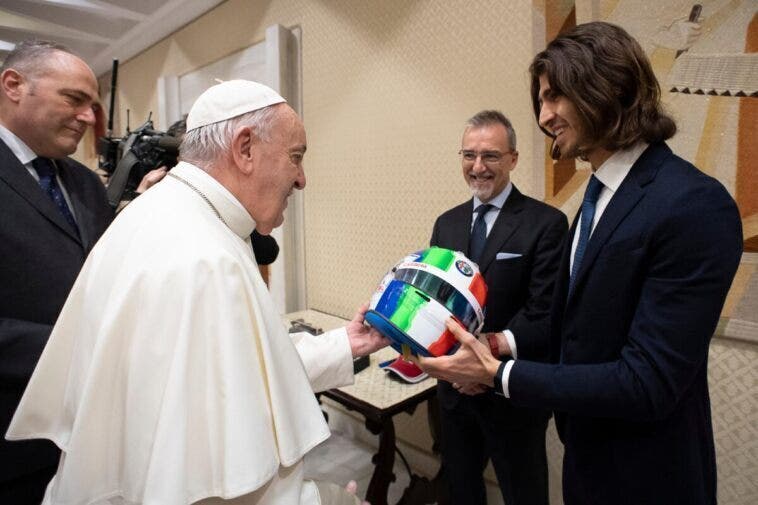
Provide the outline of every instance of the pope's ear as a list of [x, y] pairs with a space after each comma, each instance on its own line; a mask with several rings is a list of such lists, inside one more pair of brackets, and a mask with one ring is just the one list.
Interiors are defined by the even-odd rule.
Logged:
[[231, 145], [232, 156], [236, 164], [241, 168], [243, 172], [248, 173], [252, 170], [253, 153], [255, 148], [255, 136], [250, 126], [244, 126], [236, 129], [233, 135]]

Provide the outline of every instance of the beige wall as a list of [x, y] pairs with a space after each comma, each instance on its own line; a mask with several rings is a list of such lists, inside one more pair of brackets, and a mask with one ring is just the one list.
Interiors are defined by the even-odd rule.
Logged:
[[349, 315], [359, 301], [366, 298], [388, 267], [410, 252], [427, 246], [434, 219], [443, 211], [468, 198], [457, 157], [464, 120], [482, 108], [500, 108], [514, 120], [522, 156], [513, 178], [522, 190], [533, 193], [537, 173], [531, 156], [535, 129], [527, 98], [526, 69], [534, 51], [530, 42], [533, 17], [531, 2], [364, 2], [370, 9], [333, 9], [309, 30], [307, 19], [303, 24], [304, 112], [312, 148], [308, 161], [309, 187], [306, 191], [306, 227], [308, 306], [341, 315]]

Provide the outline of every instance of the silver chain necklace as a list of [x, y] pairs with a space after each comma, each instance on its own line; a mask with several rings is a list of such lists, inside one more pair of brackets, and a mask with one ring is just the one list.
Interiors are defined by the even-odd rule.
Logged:
[[207, 197], [207, 196], [192, 184], [188, 181], [169, 171], [167, 175], [181, 182], [187, 186], [201, 197], [211, 209], [221, 222], [228, 227], [228, 225], [221, 215], [217, 209]]

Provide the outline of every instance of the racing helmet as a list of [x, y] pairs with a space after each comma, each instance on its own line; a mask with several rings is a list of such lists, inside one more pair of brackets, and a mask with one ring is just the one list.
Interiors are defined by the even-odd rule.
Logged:
[[477, 265], [460, 252], [438, 247], [432, 247], [408, 255], [393, 267], [383, 278], [371, 299], [365, 320], [391, 341], [391, 346], [401, 353], [403, 345], [408, 346], [412, 353], [423, 356], [440, 356], [452, 352], [458, 342], [446, 327], [445, 322], [452, 316], [463, 328], [472, 333], [480, 331], [484, 321], [483, 307], [486, 301], [487, 287]]

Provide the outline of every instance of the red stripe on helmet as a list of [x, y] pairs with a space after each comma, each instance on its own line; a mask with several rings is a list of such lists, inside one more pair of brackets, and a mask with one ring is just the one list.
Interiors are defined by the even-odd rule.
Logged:
[[[453, 346], [457, 344], [457, 338], [446, 328], [445, 332], [434, 342], [427, 347], [428, 351], [435, 357], [446, 355]], [[452, 315], [452, 319], [465, 330], [465, 328], [458, 318]]]
[[472, 279], [469, 289], [482, 308], [485, 306], [487, 295], [487, 286], [482, 275], [480, 273], [476, 273]]

